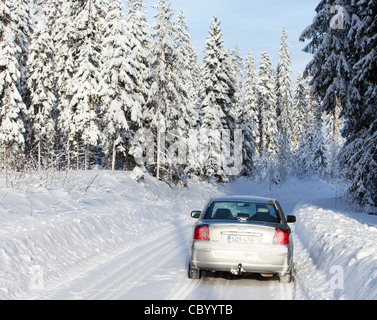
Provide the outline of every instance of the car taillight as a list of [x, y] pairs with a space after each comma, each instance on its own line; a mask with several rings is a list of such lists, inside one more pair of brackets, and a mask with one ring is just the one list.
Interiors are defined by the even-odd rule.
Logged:
[[194, 233], [194, 239], [199, 240], [210, 240], [209, 231], [209, 226], [206, 224], [202, 224], [197, 226], [196, 227]]
[[288, 229], [280, 228], [276, 228], [275, 234], [273, 239], [273, 243], [276, 244], [289, 244], [289, 233]]

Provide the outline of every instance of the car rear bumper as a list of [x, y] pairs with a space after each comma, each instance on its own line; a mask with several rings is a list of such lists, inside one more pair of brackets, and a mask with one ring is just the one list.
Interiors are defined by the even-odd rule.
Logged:
[[260, 273], [276, 273], [282, 275], [284, 275], [290, 272], [292, 265], [292, 254], [291, 247], [287, 245], [272, 245], [256, 246], [252, 248], [239, 248], [211, 247], [208, 242], [200, 241], [194, 241], [192, 244], [190, 254], [190, 262], [191, 266], [204, 270], [211, 271], [219, 271], [234, 272], [239, 269], [239, 265], [242, 265], [243, 272]]

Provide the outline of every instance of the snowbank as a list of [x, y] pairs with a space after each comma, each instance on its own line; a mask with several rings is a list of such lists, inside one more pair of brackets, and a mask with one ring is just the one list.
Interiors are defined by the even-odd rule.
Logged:
[[1, 179], [0, 196], [0, 298], [7, 299], [29, 291], [38, 286], [38, 280], [46, 283], [54, 278], [61, 277], [71, 270], [89, 263], [98, 258], [125, 248], [143, 240], [149, 233], [183, 223], [188, 224], [190, 210], [201, 208], [207, 199], [214, 191], [210, 185], [191, 181], [189, 189], [172, 188], [148, 176], [139, 183], [134, 180], [138, 172], [114, 172], [104, 171], [76, 172], [72, 171], [28, 176], [16, 175], [8, 179], [9, 187], [5, 187], [5, 178]]
[[359, 214], [353, 214], [341, 211], [325, 209], [313, 204], [300, 202], [294, 211], [298, 221], [295, 227], [295, 233], [302, 245], [308, 252], [315, 269], [308, 272], [307, 268], [311, 266], [311, 262], [298, 263], [296, 267], [298, 274], [312, 275], [304, 281], [301, 279], [301, 285], [305, 287], [306, 293], [313, 291], [321, 292], [317, 298], [332, 299], [377, 299], [377, 293], [377, 249], [376, 245], [377, 233], [377, 228], [357, 220]]

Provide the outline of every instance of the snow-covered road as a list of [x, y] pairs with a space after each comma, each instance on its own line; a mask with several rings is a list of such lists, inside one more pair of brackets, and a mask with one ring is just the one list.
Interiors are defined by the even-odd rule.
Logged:
[[185, 230], [177, 230], [171, 230], [159, 232], [142, 242], [132, 247], [105, 257], [100, 257], [83, 267], [77, 268], [54, 281], [45, 284], [42, 290], [37, 290], [19, 298], [34, 299], [84, 299], [89, 300], [102, 299], [125, 299], [182, 300], [187, 299], [191, 300], [202, 299], [216, 300], [231, 299], [241, 300], [258, 299], [292, 299], [292, 285], [281, 285], [276, 278], [266, 279], [258, 275], [251, 275], [240, 278], [226, 273], [206, 274], [200, 281], [187, 279], [187, 251], [188, 239]]
[[[241, 180], [224, 185], [210, 184], [191, 181], [189, 189], [170, 188], [150, 177], [146, 177], [142, 183], [135, 183], [133, 173], [115, 173], [103, 171], [84, 173], [72, 172], [62, 180], [61, 176], [45, 178], [43, 185], [33, 177], [12, 188], [1, 188], [0, 219], [2, 226], [0, 234], [0, 299], [125, 299], [194, 300], [198, 299], [219, 300], [282, 299], [376, 299], [377, 271], [375, 265], [377, 254], [374, 243], [377, 234], [376, 217], [348, 213], [336, 197], [336, 191], [324, 183], [309, 181], [303, 182], [292, 178], [281, 187]], [[188, 243], [194, 221], [189, 217], [189, 211], [202, 208], [209, 196], [215, 194], [254, 194], [278, 198], [286, 214], [295, 214], [299, 220], [294, 227], [295, 263], [294, 281], [290, 284], [280, 284], [276, 278], [263, 278], [258, 275], [234, 276], [224, 273], [205, 274], [201, 280], [191, 280], [187, 278]]]

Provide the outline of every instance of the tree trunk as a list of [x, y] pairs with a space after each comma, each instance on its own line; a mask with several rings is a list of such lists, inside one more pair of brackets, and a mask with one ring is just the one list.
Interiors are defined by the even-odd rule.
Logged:
[[41, 166], [41, 143], [42, 142], [38, 141], [38, 172], [40, 172]]
[[85, 151], [84, 158], [84, 162], [85, 170], [89, 170], [89, 148], [86, 144], [85, 148], [84, 153]]
[[112, 151], [112, 165], [111, 167], [113, 172], [115, 169], [116, 153], [116, 145], [114, 141]]
[[79, 144], [77, 144], [76, 155], [76, 170], [79, 170], [80, 166], [79, 159]]
[[156, 178], [159, 179], [160, 177], [160, 158], [161, 146], [160, 142], [161, 134], [159, 129], [157, 129], [157, 165], [157, 169]]

